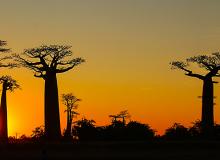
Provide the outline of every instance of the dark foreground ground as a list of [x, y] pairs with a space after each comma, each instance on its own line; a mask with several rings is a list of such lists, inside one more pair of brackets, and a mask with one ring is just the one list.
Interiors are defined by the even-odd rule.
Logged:
[[195, 142], [95, 142], [75, 144], [49, 144], [45, 145], [29, 144], [16, 144], [0, 145], [0, 160], [7, 160], [11, 159], [18, 160], [78, 160], [89, 160], [93, 159], [102, 160], [118, 159], [122, 160], [124, 159], [128, 160], [130, 159], [134, 160], [138, 159], [155, 160], [216, 160], [220, 160], [220, 142], [208, 141], [204, 142], [200, 142]]

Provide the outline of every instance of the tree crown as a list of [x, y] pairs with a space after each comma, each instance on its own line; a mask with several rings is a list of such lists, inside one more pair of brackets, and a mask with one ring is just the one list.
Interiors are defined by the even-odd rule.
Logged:
[[[183, 61], [174, 61], [170, 63], [171, 65], [171, 69], [180, 69], [186, 72], [185, 74], [188, 76], [195, 77], [200, 78], [198, 79], [203, 79], [208, 76], [211, 77], [215, 76], [219, 76], [218, 72], [220, 69], [220, 53], [218, 52], [216, 52], [209, 56], [205, 55], [200, 55], [188, 58], [187, 58], [185, 62]], [[202, 68], [209, 72], [205, 75], [196, 74], [192, 71], [189, 69], [190, 63], [195, 63], [201, 68]]]
[[63, 45], [42, 45], [42, 46], [34, 48], [29, 49], [25, 49], [22, 55], [23, 56], [16, 54], [14, 56], [15, 60], [22, 66], [34, 71], [35, 73], [35, 77], [40, 77], [44, 79], [48, 72], [49, 73], [62, 73], [67, 71], [84, 62], [85, 62], [85, 60], [81, 58], [72, 58], [73, 52], [70, 50], [71, 46]]
[[67, 93], [69, 94], [62, 94], [62, 100], [63, 104], [68, 108], [64, 111], [68, 111], [70, 112], [74, 115], [78, 115], [80, 113], [78, 113], [73, 110], [78, 108], [78, 106], [77, 102], [81, 101], [81, 99], [79, 99], [71, 93]]
[[17, 82], [16, 80], [15, 80], [10, 76], [7, 75], [5, 76], [0, 77], [0, 83], [5, 85], [6, 89], [6, 90], [10, 90], [11, 92], [18, 88], [20, 88], [20, 86]]

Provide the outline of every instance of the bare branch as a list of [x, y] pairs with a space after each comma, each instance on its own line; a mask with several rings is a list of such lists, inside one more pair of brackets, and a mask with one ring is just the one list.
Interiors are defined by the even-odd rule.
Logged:
[[203, 80], [204, 78], [204, 76], [197, 74], [195, 74], [190, 70], [186, 68], [188, 65], [188, 64], [181, 61], [174, 61], [170, 63], [172, 66], [171, 68], [174, 69], [180, 69], [186, 72], [185, 75], [198, 78]]
[[170, 63], [171, 65], [171, 69], [180, 69], [184, 70], [188, 72], [189, 71], [185, 68], [189, 65], [187, 63], [180, 61], [174, 61]]
[[192, 73], [193, 72], [189, 72], [184, 74], [191, 77], [195, 77], [198, 78], [202, 80], [204, 80], [205, 77], [201, 75]]
[[191, 57], [186, 60], [189, 62], [197, 63], [199, 66], [200, 67], [210, 71], [219, 66], [220, 60], [218, 57], [213, 54], [212, 56], [202, 55]]
[[77, 58], [73, 59], [69, 61], [63, 62], [59, 62], [60, 65], [65, 65], [68, 67], [61, 67], [57, 69], [56, 68], [56, 73], [62, 73], [67, 71], [84, 62], [85, 62], [85, 60], [81, 58]]

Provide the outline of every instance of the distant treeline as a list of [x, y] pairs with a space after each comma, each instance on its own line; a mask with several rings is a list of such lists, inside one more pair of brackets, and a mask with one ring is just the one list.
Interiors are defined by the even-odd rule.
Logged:
[[[75, 122], [72, 129], [72, 139], [66, 138], [65, 135], [65, 129], [64, 131], [62, 141], [65, 142], [78, 142], [101, 141], [142, 141], [167, 140], [178, 140], [176, 141], [182, 140], [186, 141], [187, 140], [200, 140], [204, 139], [202, 132], [201, 121], [195, 121], [191, 127], [186, 127], [179, 123], [174, 123], [171, 127], [167, 128], [163, 135], [157, 135], [155, 130], [151, 128], [148, 124], [144, 124], [136, 121], [131, 121], [126, 124], [119, 120], [114, 122], [113, 120], [111, 124], [104, 126], [96, 126], [94, 120], [90, 120], [83, 118]], [[38, 127], [33, 130], [31, 137], [26, 137], [28, 136], [23, 135], [18, 138], [13, 137], [9, 137], [9, 142], [14, 143], [24, 143], [28, 142], [39, 143], [44, 142], [45, 136], [43, 127]], [[216, 124], [214, 128], [214, 135], [211, 140], [220, 140], [220, 125]]]

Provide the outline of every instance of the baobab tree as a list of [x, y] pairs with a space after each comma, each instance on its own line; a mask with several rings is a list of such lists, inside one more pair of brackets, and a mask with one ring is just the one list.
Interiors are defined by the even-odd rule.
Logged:
[[112, 118], [112, 122], [113, 124], [118, 121], [118, 118], [121, 118], [117, 115], [109, 115], [110, 118]]
[[[174, 61], [170, 63], [172, 65], [172, 69], [179, 69], [184, 71], [186, 76], [193, 77], [203, 81], [202, 102], [202, 111], [201, 122], [202, 134], [205, 136], [212, 136], [213, 132], [214, 122], [214, 117], [213, 108], [214, 104], [213, 100], [214, 96], [213, 84], [218, 82], [213, 81], [213, 77], [219, 77], [218, 71], [220, 70], [220, 54], [218, 53], [213, 53], [213, 54], [209, 56], [205, 55], [202, 55], [191, 57], [187, 59], [186, 58], [186, 62], [180, 61]], [[206, 73], [205, 74], [201, 74], [195, 73], [190, 69], [189, 70], [190, 63], [196, 63], [200, 68], [205, 69]]]
[[63, 73], [69, 71], [86, 60], [79, 58], [72, 58], [73, 54], [71, 50], [70, 51], [71, 46], [61, 45], [42, 45], [42, 46], [34, 48], [24, 50], [23, 55], [14, 55], [16, 61], [18, 61], [22, 66], [34, 71], [34, 76], [43, 79], [45, 83], [44, 109], [45, 127], [45, 135], [46, 139], [50, 141], [54, 141], [59, 140], [61, 136], [60, 125], [59, 106], [58, 95], [57, 74]]
[[126, 125], [126, 119], [130, 118], [131, 117], [127, 110], [123, 110], [125, 111], [122, 111], [119, 113], [115, 115], [110, 115], [108, 116], [112, 118], [112, 122], [114, 125], [117, 121], [118, 123], [118, 119], [122, 119], [123, 126], [124, 125]]
[[131, 116], [128, 112], [128, 110], [123, 110], [125, 111], [121, 111], [118, 115], [118, 117], [122, 119], [123, 124], [126, 125], [126, 119], [132, 118], [131, 117]]
[[62, 101], [65, 106], [66, 106], [66, 110], [65, 111], [67, 114], [67, 124], [66, 129], [64, 135], [67, 139], [71, 139], [72, 137], [72, 124], [73, 118], [77, 116], [78, 114], [79, 116], [79, 113], [75, 111], [78, 107], [77, 101], [78, 102], [82, 100], [77, 98], [71, 93], [67, 93], [69, 94], [62, 94]]
[[6, 93], [8, 90], [11, 91], [11, 92], [20, 87], [17, 82], [16, 80], [12, 79], [12, 77], [8, 76], [4, 76], [0, 77], [0, 82], [2, 85], [2, 93], [1, 98], [0, 115], [0, 140], [4, 142], [7, 142], [8, 138], [8, 134], [7, 121], [7, 108]]

